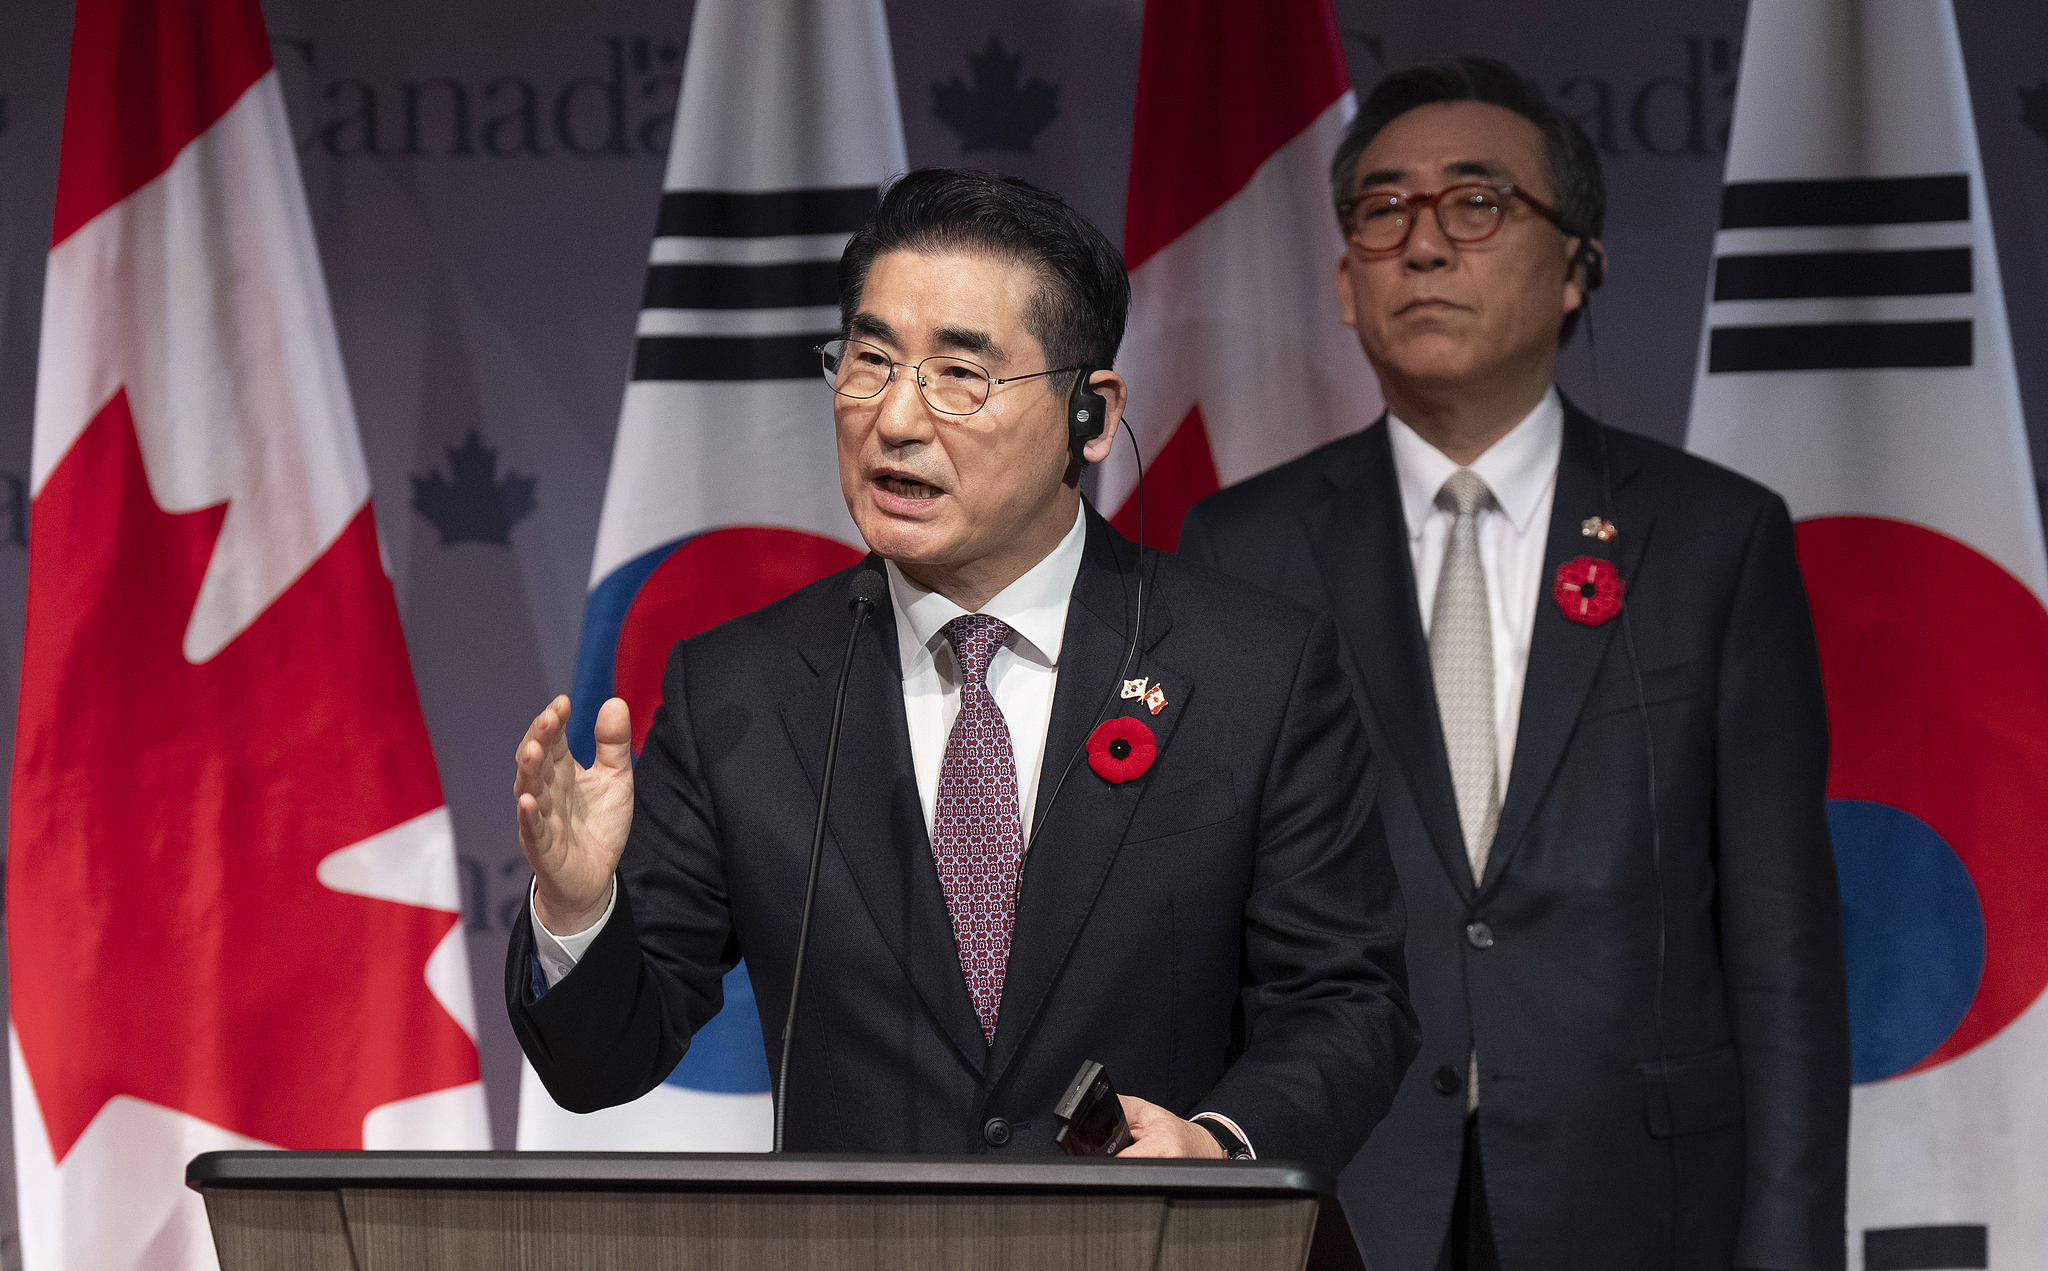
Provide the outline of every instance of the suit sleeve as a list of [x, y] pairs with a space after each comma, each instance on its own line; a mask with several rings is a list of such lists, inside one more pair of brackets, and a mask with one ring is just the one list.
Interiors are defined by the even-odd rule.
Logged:
[[1420, 1042], [1417, 1022], [1408, 998], [1404, 958], [1405, 912], [1378, 813], [1376, 775], [1349, 684], [1338, 667], [1335, 628], [1322, 616], [1304, 644], [1260, 799], [1259, 846], [1244, 914], [1244, 1050], [1200, 1107], [1236, 1121], [1264, 1159], [1298, 1159], [1342, 1168], [1386, 1113]]
[[1716, 813], [1722, 959], [1731, 997], [1745, 1106], [1746, 1185], [1734, 1266], [1801, 1271], [1843, 1267], [1850, 1070], [1845, 976], [1837, 885], [1824, 809], [1828, 758], [1827, 721], [1817, 650], [1788, 514], [1775, 498], [1753, 525], [1723, 644], [1716, 723]]
[[536, 999], [531, 966], [535, 943], [529, 917], [515, 923], [508, 951], [506, 993], [511, 1022], [523, 1049], [550, 1095], [569, 1111], [586, 1112], [631, 1101], [663, 1081], [686, 1052], [690, 1039], [722, 1006], [722, 977], [738, 959], [716, 831], [715, 810], [708, 794], [690, 717], [684, 644], [673, 649], [664, 675], [663, 696], [634, 773], [636, 810], [619, 871], [614, 913], [571, 971]]

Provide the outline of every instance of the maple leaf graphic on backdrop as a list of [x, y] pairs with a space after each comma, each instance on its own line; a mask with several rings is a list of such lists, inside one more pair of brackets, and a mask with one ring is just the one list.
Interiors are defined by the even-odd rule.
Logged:
[[428, 990], [427, 958], [458, 920], [453, 913], [329, 890], [314, 874], [321, 859], [444, 803], [367, 503], [327, 551], [218, 654], [200, 665], [185, 661], [181, 645], [227, 506], [167, 514], [152, 497], [125, 391], [84, 429], [35, 501], [24, 660], [11, 805], [8, 916], [13, 1018], [55, 1156], [60, 1162], [108, 1099], [131, 1095], [282, 1148], [357, 1148], [371, 1108], [477, 1080], [475, 1045]]
[[1009, 51], [998, 35], [992, 34], [982, 52], [967, 54], [972, 86], [956, 75], [944, 82], [932, 81], [933, 114], [960, 136], [962, 152], [993, 148], [1031, 154], [1036, 136], [1058, 117], [1061, 86], [1034, 75], [1028, 82], [1020, 82], [1021, 55]]
[[510, 471], [500, 480], [497, 475], [498, 453], [484, 444], [473, 428], [459, 446], [446, 447], [450, 477], [434, 472], [412, 477], [414, 509], [438, 527], [441, 545], [473, 541], [508, 546], [510, 529], [534, 510], [536, 478]]

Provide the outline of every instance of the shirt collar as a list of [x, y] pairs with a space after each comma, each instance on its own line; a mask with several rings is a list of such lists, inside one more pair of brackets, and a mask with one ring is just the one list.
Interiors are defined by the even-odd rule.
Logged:
[[[1518, 534], [1525, 533], [1545, 493], [1551, 488], [1562, 452], [1563, 416], [1560, 397], [1554, 385], [1517, 425], [1468, 466], [1486, 482], [1500, 510]], [[1418, 538], [1435, 505], [1436, 494], [1459, 466], [1389, 411], [1388, 428], [1405, 520], [1411, 538]]]
[[[1086, 538], [1085, 505], [1078, 509], [1073, 526], [1049, 554], [982, 607], [981, 612], [1000, 620], [1017, 634], [1011, 645], [1019, 655], [1056, 668], [1063, 641], [1067, 612], [1083, 555]], [[891, 560], [885, 566], [896, 616], [903, 673], [907, 679], [944, 641], [944, 625], [968, 612], [947, 598], [914, 582]]]

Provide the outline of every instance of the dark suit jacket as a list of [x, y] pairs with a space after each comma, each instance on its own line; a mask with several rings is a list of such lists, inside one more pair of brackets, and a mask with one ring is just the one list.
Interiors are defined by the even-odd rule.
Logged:
[[[1344, 1175], [1344, 1196], [1375, 1271], [1429, 1271], [1436, 1263], [1459, 1167], [1467, 1049], [1476, 1043], [1481, 1068], [1479, 1125], [1487, 1200], [1506, 1268], [1841, 1268], [1849, 1079], [1846, 998], [1836, 886], [1824, 812], [1827, 733], [1815, 642], [1784, 503], [1759, 485], [1676, 449], [1600, 425], [1569, 405], [1513, 765], [1482, 886], [1474, 887], [1463, 850], [1385, 422], [1203, 501], [1187, 518], [1179, 550], [1335, 616], [1376, 753], [1390, 757], [1381, 804], [1409, 915], [1408, 966], [1425, 1042], [1392, 1113]], [[1557, 566], [1582, 555], [1618, 562], [1628, 614], [1595, 627], [1567, 621], [1550, 594]], [[1582, 534], [1580, 522], [1599, 513], [1620, 529], [1608, 544]], [[1611, 465], [1612, 505], [1603, 494], [1601, 433]], [[1648, 780], [1654, 760], [1658, 839], [1652, 836]]]
[[[1069, 609], [1035, 818], [1042, 827], [1025, 865], [995, 1042], [986, 1046], [965, 984], [914, 781], [892, 608], [870, 617], [855, 656], [788, 1091], [787, 1144], [794, 1151], [989, 1153], [985, 1122], [1007, 1119], [1011, 1154], [1054, 1151], [1052, 1108], [1084, 1058], [1105, 1062], [1118, 1088], [1182, 1114], [1211, 1109], [1237, 1121], [1261, 1155], [1341, 1168], [1390, 1105], [1418, 1040], [1401, 964], [1403, 915], [1375, 799], [1369, 752], [1328, 621], [1226, 577], [1148, 553], [1139, 674], [1163, 685], [1170, 703], [1156, 716], [1116, 692], [1135, 609], [1135, 549], [1090, 511], [1087, 546]], [[755, 987], [765, 1048], [779, 1053], [834, 687], [848, 631], [848, 570], [676, 647], [667, 666], [663, 700], [636, 771], [636, 809], [614, 915], [571, 974], [533, 1001], [528, 923], [515, 926], [505, 985], [515, 1032], [545, 1085], [561, 1106], [580, 1111], [630, 1101], [662, 1080], [721, 1004], [720, 977], [743, 954]], [[1157, 759], [1139, 779], [1112, 785], [1090, 769], [1081, 745], [1104, 713], [1134, 715], [1157, 735]]]

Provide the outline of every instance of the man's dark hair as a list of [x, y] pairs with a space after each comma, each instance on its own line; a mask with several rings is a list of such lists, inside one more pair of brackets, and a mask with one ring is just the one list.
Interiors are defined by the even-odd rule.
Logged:
[[[1052, 367], [1081, 365], [1111, 367], [1125, 331], [1130, 301], [1130, 283], [1120, 254], [1101, 231], [1057, 195], [1018, 178], [986, 170], [930, 168], [913, 171], [889, 184], [868, 224], [853, 234], [839, 262], [838, 279], [842, 335], [847, 334], [874, 259], [887, 251], [983, 253], [1015, 261], [1035, 271], [1038, 285], [1022, 316], [1026, 329], [1040, 343]], [[1054, 377], [1054, 391], [1066, 394], [1074, 376]]]
[[[1505, 63], [1491, 58], [1467, 57], [1447, 65], [1409, 67], [1385, 77], [1373, 88], [1337, 148], [1329, 171], [1333, 196], [1340, 203], [1351, 197], [1359, 158], [1379, 132], [1399, 116], [1421, 106], [1441, 102], [1478, 101], [1500, 106], [1529, 120], [1542, 134], [1545, 146], [1545, 174], [1552, 188], [1556, 212], [1568, 235], [1589, 239], [1600, 237], [1604, 224], [1605, 204], [1604, 176], [1596, 147], [1580, 125], [1546, 101], [1537, 87]], [[1560, 327], [1559, 344], [1568, 340], [1578, 321], [1579, 311], [1566, 316]]]

